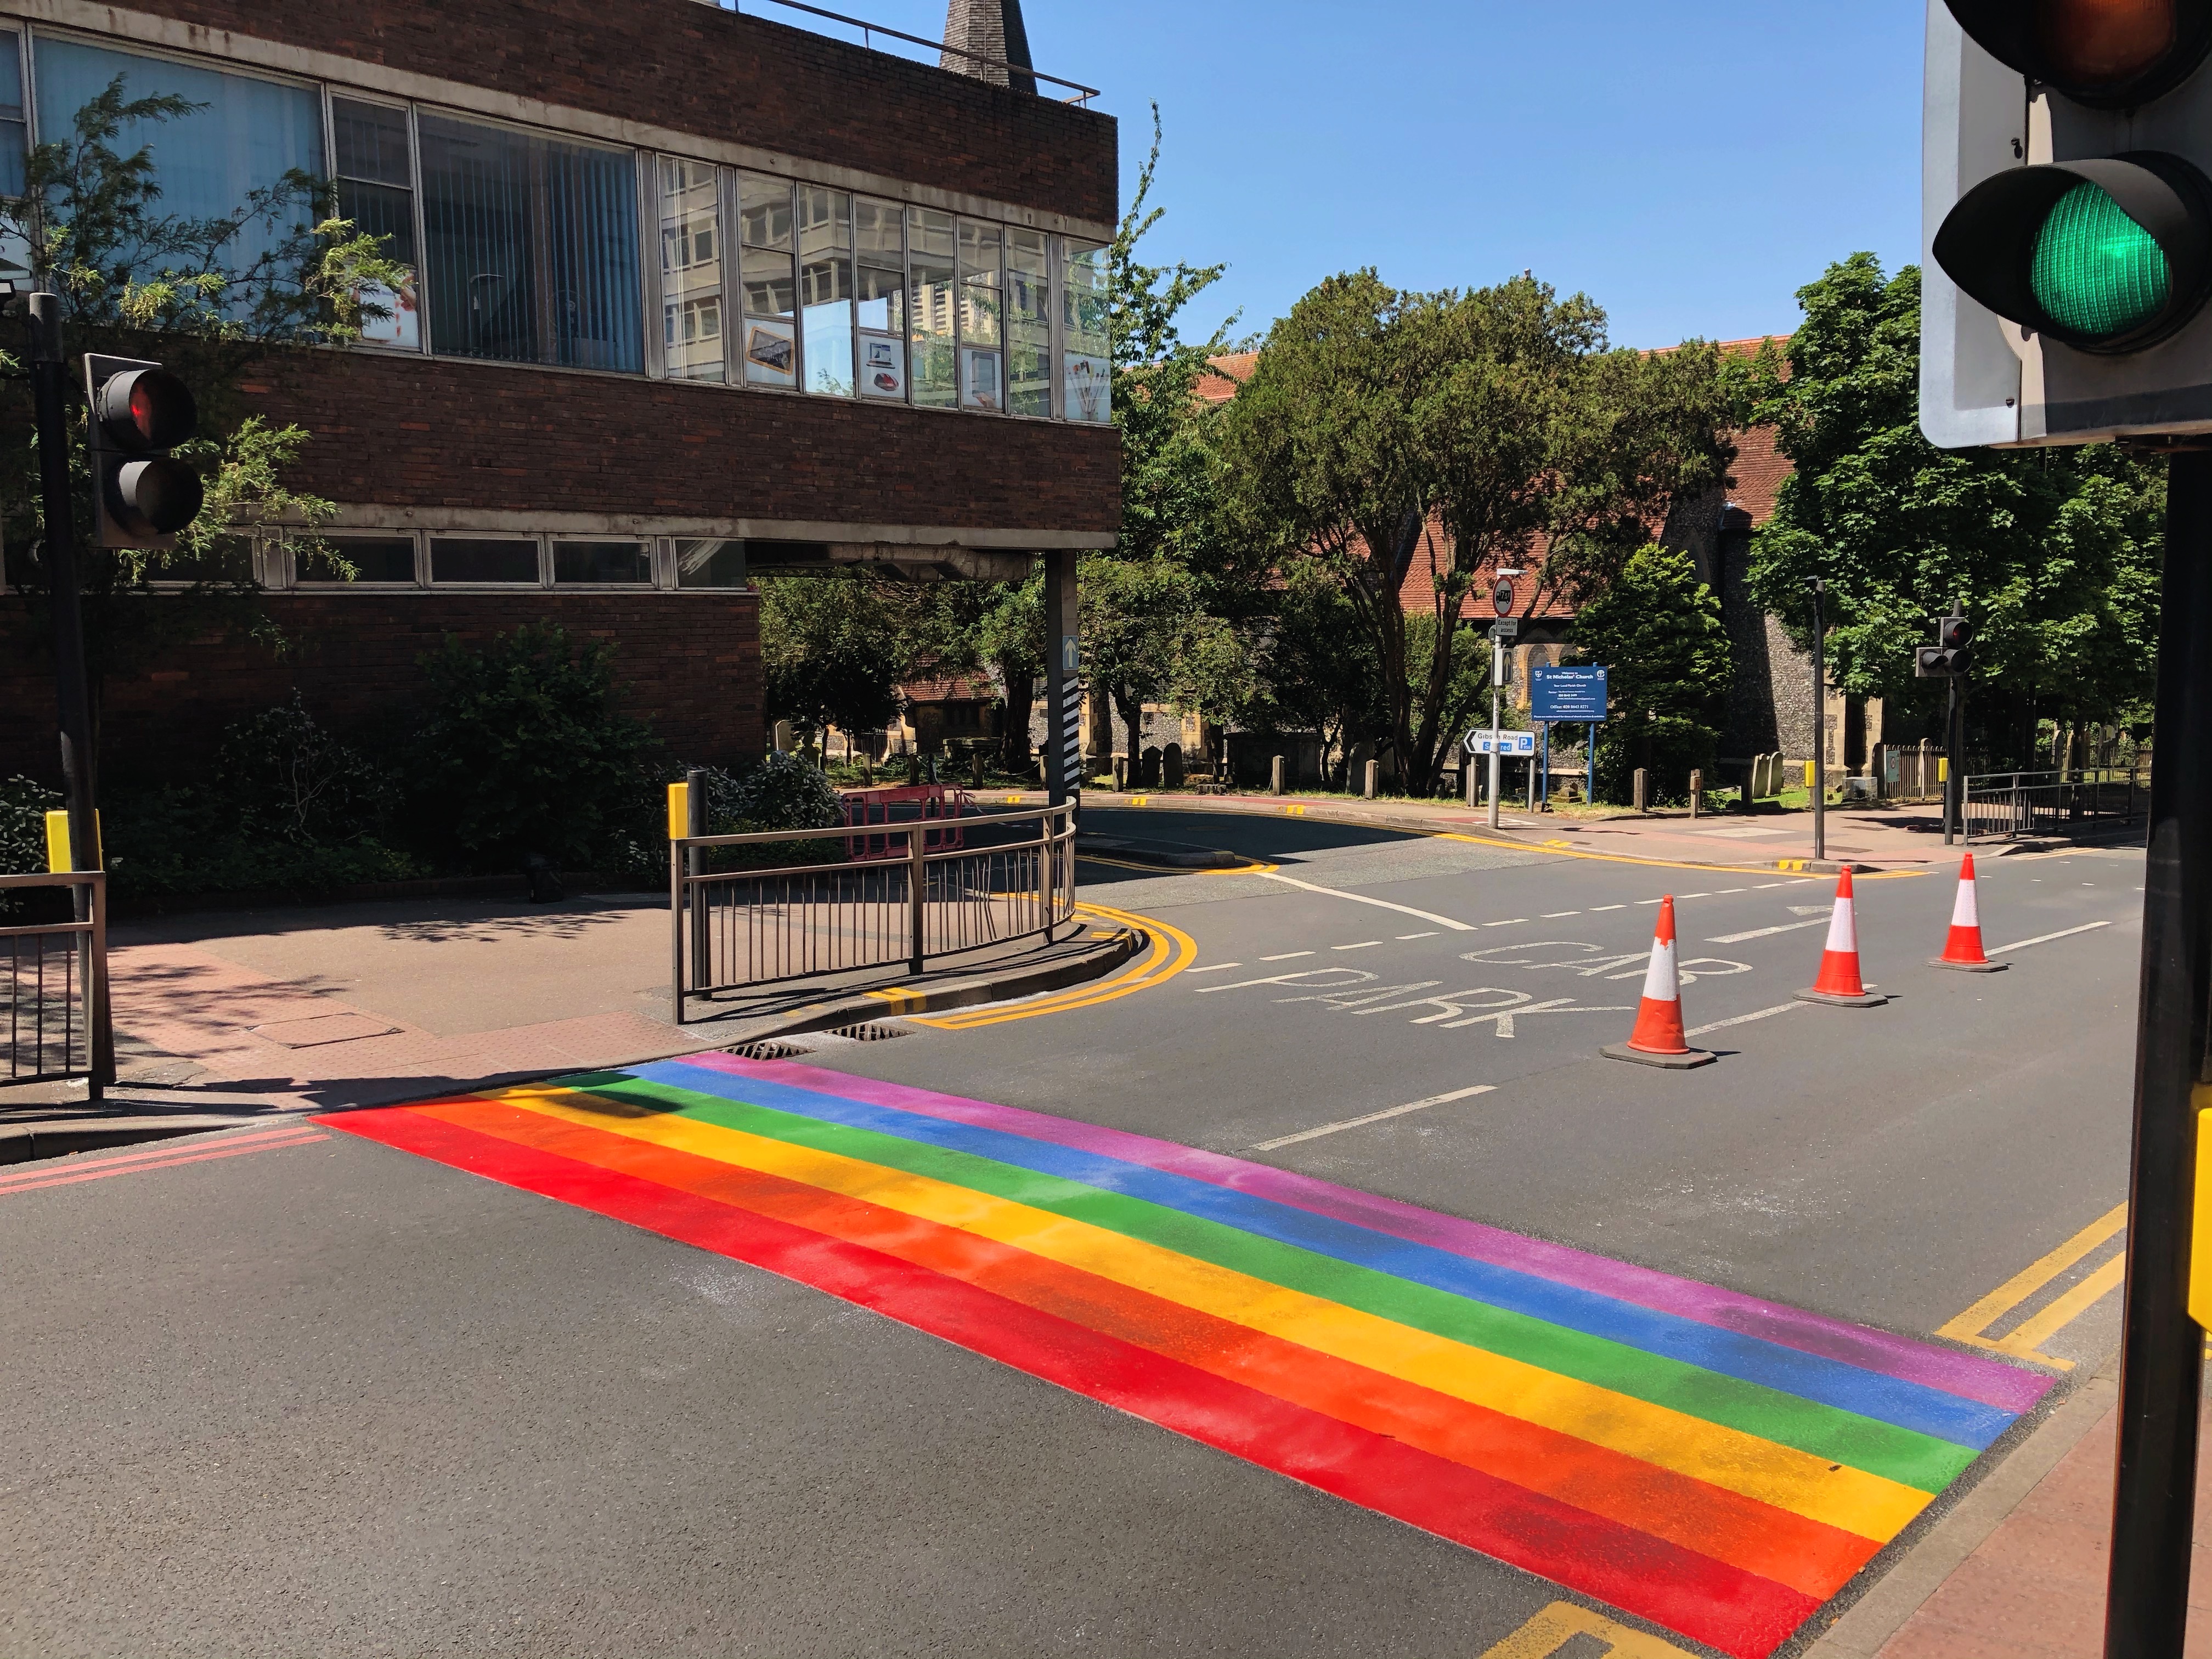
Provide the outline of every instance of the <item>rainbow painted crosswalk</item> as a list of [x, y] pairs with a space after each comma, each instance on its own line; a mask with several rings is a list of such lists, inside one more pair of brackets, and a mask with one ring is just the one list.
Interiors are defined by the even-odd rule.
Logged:
[[1537, 1574], [1731, 1655], [1765, 1659], [2051, 1386], [2043, 1376], [1236, 1159], [1066, 1120], [799, 1066], [708, 1054], [411, 1107], [332, 1115], [322, 1122], [763, 1267]]

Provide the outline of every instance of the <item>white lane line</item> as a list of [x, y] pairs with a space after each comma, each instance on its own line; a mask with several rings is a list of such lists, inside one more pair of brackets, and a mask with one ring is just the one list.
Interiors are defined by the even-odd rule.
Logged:
[[1474, 931], [1473, 925], [1416, 908], [1364, 895], [1334, 890], [1299, 880], [1275, 872], [1254, 872], [1264, 878], [1304, 890], [1383, 908], [1437, 924], [1440, 927], [1457, 931]]
[[1330, 947], [1334, 951], [1354, 951], [1377, 946], [1386, 941], [1379, 940], [1372, 940]]
[[1264, 963], [1272, 963], [1307, 957], [1316, 954], [1315, 951], [1308, 950], [1263, 957], [1258, 959]]
[[1655, 898], [1635, 902], [1638, 906], [1654, 905], [1662, 902], [1661, 899]]
[[2111, 921], [2098, 921], [2000, 946], [1990, 951], [1988, 954], [1993, 956], [2022, 949], [2112, 926]]
[[1265, 1152], [1494, 1091], [1495, 1085], [1476, 1085], [1348, 1120], [1328, 1124], [1253, 1145], [1248, 1151]]
[[1553, 913], [1546, 913], [1540, 919], [1557, 919], [1573, 916], [1582, 914], [1580, 910], [1571, 910], [1566, 912]]
[[1401, 942], [1438, 936], [1435, 931], [1431, 931], [1396, 936], [1397, 939]]
[[1719, 890], [1712, 896], [1726, 896], [1741, 893], [1748, 890], [1740, 888], [1729, 890]]
[[1680, 900], [1685, 900], [1715, 896], [1705, 892], [1694, 892], [1675, 896]]
[[1705, 942], [1724, 944], [1735, 944], [1826, 924], [1831, 918], [1824, 915], [1802, 921], [1711, 938]]
[[1595, 914], [1602, 912], [1616, 910], [1625, 908], [1629, 908], [1624, 903], [1617, 903], [1609, 905], [1592, 908], [1591, 913]]
[[1224, 962], [1189, 969], [1185, 971], [1193, 974], [1200, 974], [1231, 969], [1243, 965], [1238, 962]]
[[1794, 882], [1781, 882], [1783, 883], [1766, 884], [1755, 888], [1751, 890], [1767, 890], [1799, 884]]
[[1483, 924], [1486, 927], [1492, 927], [1500, 926], [1518, 925], [1524, 922], [1528, 919], [1523, 918], [1514, 918]]
[[1792, 1001], [1737, 1017], [1711, 1023], [1685, 1032], [1685, 1037], [1696, 1036], [1726, 1028], [1759, 1020], [1807, 1006], [1801, 1002]]

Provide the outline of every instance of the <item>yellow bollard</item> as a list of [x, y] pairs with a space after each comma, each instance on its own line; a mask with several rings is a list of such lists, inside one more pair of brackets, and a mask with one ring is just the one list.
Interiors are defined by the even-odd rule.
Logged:
[[[47, 811], [45, 816], [49, 873], [70, 873], [74, 871], [68, 812], [58, 809]], [[100, 813], [95, 809], [94, 824], [96, 860], [105, 853]], [[96, 861], [94, 868], [101, 867]]]
[[689, 834], [689, 784], [678, 782], [667, 785], [668, 836], [672, 842], [682, 839]]

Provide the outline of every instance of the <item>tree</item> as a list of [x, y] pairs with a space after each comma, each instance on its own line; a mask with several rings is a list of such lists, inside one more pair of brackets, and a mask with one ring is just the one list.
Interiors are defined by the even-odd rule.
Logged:
[[766, 677], [768, 715], [817, 732], [833, 725], [849, 735], [880, 729], [894, 722], [903, 710], [900, 685], [913, 676], [939, 639], [935, 606], [927, 590], [867, 574], [763, 577], [758, 581], [762, 653]]
[[1806, 319], [1783, 350], [1767, 349], [1759, 367], [1757, 419], [1771, 423], [1796, 471], [1781, 489], [1774, 517], [1754, 538], [1749, 582], [1758, 602], [1784, 619], [1801, 645], [1809, 644], [1809, 579], [1825, 578], [1829, 674], [1845, 693], [1886, 698], [1896, 713], [1930, 714], [1942, 703], [1943, 687], [1913, 677], [1914, 647], [1933, 641], [1929, 622], [1961, 599], [1978, 629], [1974, 688], [1994, 754], [2027, 759], [2039, 718], [2113, 721], [2142, 711], [2152, 692], [2165, 478], [2163, 462], [2112, 447], [1938, 452], [1917, 424], [1920, 274], [1911, 266], [1889, 277], [1871, 253], [1836, 263], [1797, 295]]
[[[83, 592], [88, 669], [96, 719], [101, 682], [179, 639], [218, 629], [277, 636], [255, 600], [252, 574], [230, 556], [239, 532], [265, 522], [312, 526], [328, 520], [335, 507], [285, 483], [309, 434], [296, 426], [275, 427], [244, 411], [238, 383], [242, 372], [271, 352], [296, 346], [345, 344], [358, 338], [363, 320], [388, 313], [373, 295], [402, 287], [408, 273], [372, 238], [331, 216], [328, 185], [295, 171], [221, 216], [198, 220], [165, 213], [149, 149], [121, 155], [115, 144], [127, 125], [183, 119], [203, 107], [175, 95], [126, 100], [121, 76], [74, 115], [70, 140], [38, 144], [27, 156], [26, 195], [0, 204], [0, 228], [25, 239], [39, 279], [58, 295], [71, 349], [160, 360], [188, 382], [200, 407], [203, 436], [177, 452], [204, 471], [207, 506], [173, 551], [94, 548], [82, 409], [72, 409], [75, 552]], [[0, 355], [0, 520], [9, 547], [29, 551], [10, 565], [10, 581], [41, 602], [45, 526], [27, 382], [18, 351]], [[190, 580], [191, 590], [155, 606], [134, 602], [153, 580]], [[268, 234], [263, 252], [234, 264], [240, 234], [257, 228]]]
[[[1731, 408], [1714, 348], [1692, 343], [1665, 359], [1606, 349], [1603, 313], [1583, 295], [1565, 300], [1527, 276], [1493, 288], [1427, 295], [1395, 291], [1367, 270], [1328, 278], [1269, 332], [1252, 377], [1223, 413], [1218, 440], [1237, 522], [1279, 565], [1314, 559], [1340, 584], [1377, 664], [1400, 777], [1417, 793], [1432, 793], [1457, 729], [1458, 658], [1465, 597], [1486, 574], [1542, 560], [1537, 592], [1579, 598], [1598, 587], [1644, 539], [1674, 495], [1717, 484], [1733, 454], [1723, 435]], [[1430, 623], [1416, 642], [1405, 607], [1404, 587], [1418, 558], [1431, 579]]]
[[1711, 766], [1733, 670], [1717, 598], [1698, 576], [1687, 554], [1651, 544], [1631, 557], [1608, 587], [1583, 605], [1574, 623], [1571, 661], [1606, 666], [1609, 714], [1592, 781], [1608, 799], [1620, 799], [1631, 769], [1648, 768], [1662, 798], [1683, 794], [1690, 770]]
[[1005, 689], [1006, 705], [1000, 764], [1012, 775], [1026, 775], [1030, 763], [1029, 732], [1035, 684], [1047, 670], [1043, 570], [1037, 568], [1024, 581], [991, 584], [986, 589], [971, 635], [975, 655], [994, 670]]

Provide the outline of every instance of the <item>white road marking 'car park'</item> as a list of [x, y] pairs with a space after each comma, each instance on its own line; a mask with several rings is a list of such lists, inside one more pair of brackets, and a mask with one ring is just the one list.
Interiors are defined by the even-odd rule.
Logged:
[[1209, 994], [1264, 986], [1279, 986], [1301, 994], [1274, 999], [1279, 1004], [1316, 1002], [1354, 1013], [1402, 1012], [1413, 1009], [1434, 1009], [1407, 1022], [1445, 1030], [1464, 1030], [1487, 1024], [1500, 1039], [1514, 1039], [1516, 1018], [1543, 1014], [1634, 1012], [1623, 1006], [1582, 1006], [1568, 996], [1538, 1001], [1534, 994], [1505, 988], [1476, 987], [1456, 992], [1437, 993], [1438, 980], [1398, 985], [1377, 985], [1378, 973], [1344, 967], [1303, 970], [1194, 990], [1194, 994]]
[[[1625, 980], [1643, 977], [1648, 967], [1649, 952], [1642, 949], [1625, 953], [1585, 942], [1553, 940], [1495, 947], [1462, 954], [1462, 959], [1486, 966], [1518, 967], [1533, 972], [1551, 969], [1571, 971], [1580, 976]], [[1681, 984], [1687, 985], [1702, 977], [1728, 976], [1753, 971], [1752, 965], [1722, 958], [1689, 958], [1677, 964]], [[1518, 956], [1505, 956], [1506, 951], [1523, 952]]]

